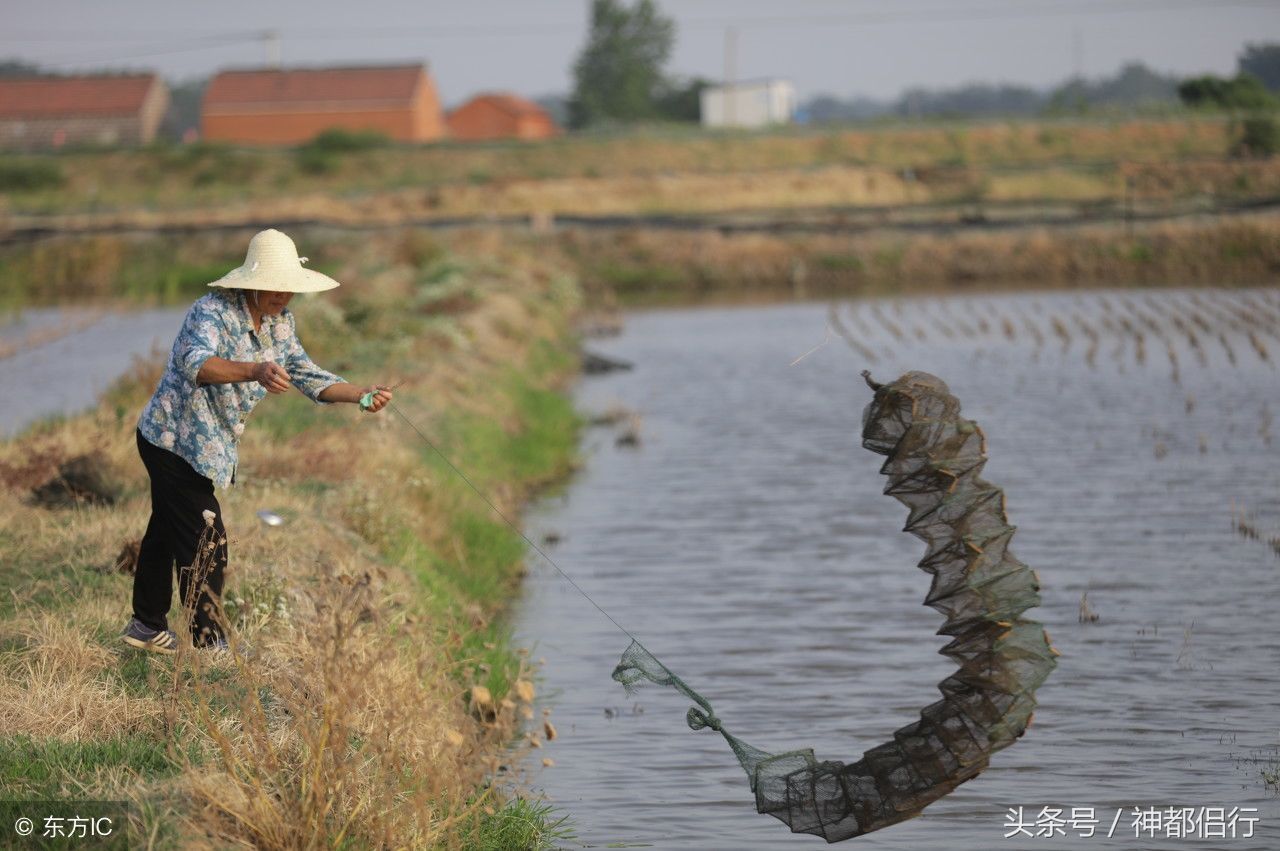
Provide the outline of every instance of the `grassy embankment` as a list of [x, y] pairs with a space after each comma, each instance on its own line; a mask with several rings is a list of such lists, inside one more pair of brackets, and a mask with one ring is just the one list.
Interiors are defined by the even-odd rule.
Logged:
[[711, 213], [848, 207], [1019, 206], [1051, 203], [1160, 210], [1175, 202], [1240, 203], [1280, 197], [1280, 162], [1230, 158], [1235, 131], [1226, 117], [1182, 116], [1124, 120], [938, 123], [744, 133], [631, 134], [624, 136], [573, 136], [533, 143], [396, 145], [380, 147], [306, 146], [296, 149], [236, 148], [217, 144], [5, 157], [0, 162], [0, 227], [46, 226], [65, 230], [110, 227], [201, 227], [257, 221], [320, 221], [344, 224], [395, 224], [413, 220], [500, 216], [703, 215]]
[[[254, 229], [302, 221], [360, 226], [380, 243], [403, 221], [498, 216], [654, 215], [692, 216], [684, 228], [538, 228], [529, 239], [512, 229], [509, 240], [576, 265], [590, 297], [631, 303], [750, 298], [849, 296], [966, 287], [1269, 283], [1277, 278], [1278, 216], [1266, 211], [1220, 217], [1203, 214], [1226, 205], [1273, 204], [1280, 195], [1280, 159], [1231, 159], [1234, 130], [1226, 117], [1174, 117], [1108, 121], [944, 123], [756, 133], [578, 136], [536, 143], [444, 144], [357, 149], [262, 149], [209, 146], [3, 158], [15, 174], [49, 172], [6, 193], [0, 203], [0, 228], [37, 226], [69, 237], [0, 248], [0, 308], [126, 292], [136, 298], [181, 300], [182, 294], [226, 270], [227, 259], [240, 253], [211, 225]], [[152, 249], [154, 241], [117, 234], [69, 236], [100, 228], [186, 227], [183, 256]], [[445, 243], [474, 237], [441, 233]]]
[[883, 232], [841, 235], [722, 234], [713, 230], [679, 233], [639, 230], [618, 234], [583, 232], [565, 234], [560, 241], [566, 254], [577, 264], [582, 282], [594, 300], [625, 305], [804, 298], [849, 297], [1011, 289], [1205, 285], [1210, 286], [1268, 285], [1280, 281], [1280, 217], [1269, 215], [1137, 225], [1131, 228], [1100, 226], [1065, 230], [1031, 229], [938, 235]]
[[[176, 659], [125, 649], [117, 637], [129, 613], [130, 578], [108, 570], [122, 543], [140, 536], [148, 513], [146, 479], [132, 442], [136, 415], [158, 376], [158, 363], [147, 363], [113, 389], [90, 414], [38, 426], [0, 447], [0, 779], [8, 798], [130, 800], [137, 808], [138, 847], [194, 847], [246, 843], [259, 847], [537, 847], [559, 829], [546, 808], [488, 787], [532, 712], [529, 662], [510, 642], [502, 614], [521, 570], [525, 547], [391, 412], [365, 416], [350, 406], [320, 409], [296, 394], [263, 400], [244, 438], [238, 484], [221, 498], [232, 542], [227, 613], [254, 655], [212, 661], [187, 649]], [[573, 463], [577, 418], [557, 388], [576, 371], [569, 320], [579, 301], [575, 283], [558, 269], [483, 238], [468, 252], [448, 254], [429, 241], [409, 234], [389, 259], [355, 240], [332, 241], [316, 260], [347, 283], [340, 291], [296, 300], [300, 328], [312, 357], [356, 382], [407, 380], [396, 401], [510, 515], [537, 488], [560, 478]], [[115, 506], [49, 510], [28, 503], [29, 488], [51, 475], [59, 460], [83, 452], [97, 452], [119, 470], [125, 494]], [[282, 528], [265, 528], [254, 516], [263, 507], [287, 518]]]
[[[1280, 216], [1261, 214], [1179, 221], [1062, 229], [1032, 228], [935, 234], [880, 230], [841, 234], [724, 233], [711, 229], [677, 232], [636, 228], [616, 232], [570, 229], [551, 235], [522, 235], [507, 230], [501, 241], [525, 255], [574, 269], [591, 306], [792, 298], [852, 297], [983, 289], [1196, 285], [1266, 285], [1280, 279]], [[84, 304], [124, 296], [136, 302], [183, 303], [226, 270], [252, 231], [184, 236], [182, 253], [174, 254], [163, 240], [107, 235], [58, 238], [0, 248], [0, 310], [50, 303]], [[438, 234], [439, 244], [466, 246], [495, 232], [472, 230]], [[363, 235], [378, 250], [391, 251], [400, 231], [392, 228]], [[289, 229], [305, 243], [307, 229]]]
[[69, 233], [93, 227], [191, 227], [182, 261], [117, 233], [0, 248], [0, 308], [123, 291], [142, 297], [178, 295], [225, 270], [228, 253], [208, 249], [228, 245], [209, 225], [256, 227], [302, 220], [374, 228], [376, 241], [397, 222], [450, 217], [665, 214], [695, 217], [685, 228], [539, 229], [524, 243], [531, 252], [569, 258], [592, 297], [634, 303], [750, 298], [850, 296], [967, 287], [1270, 283], [1279, 273], [1280, 216], [1267, 211], [1227, 216], [1203, 215], [1226, 204], [1274, 203], [1280, 196], [1280, 159], [1231, 159], [1234, 129], [1226, 117], [1178, 117], [1106, 121], [945, 123], [759, 133], [583, 136], [533, 143], [282, 150], [210, 146], [7, 158], [16, 168], [50, 169], [55, 177], [7, 193], [0, 226], [35, 225]]

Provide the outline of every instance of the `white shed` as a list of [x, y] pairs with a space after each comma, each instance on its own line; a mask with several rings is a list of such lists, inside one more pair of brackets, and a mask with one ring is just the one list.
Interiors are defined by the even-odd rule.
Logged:
[[742, 127], [751, 128], [790, 123], [795, 112], [796, 100], [794, 88], [790, 82], [785, 80], [758, 80], [738, 82], [730, 85], [708, 86], [701, 91], [701, 122], [706, 127]]

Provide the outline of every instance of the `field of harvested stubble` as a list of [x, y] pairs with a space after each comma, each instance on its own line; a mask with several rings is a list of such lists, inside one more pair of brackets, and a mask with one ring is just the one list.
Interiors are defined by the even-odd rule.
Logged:
[[[1140, 433], [1148, 462], [1180, 464], [1186, 455], [1209, 456], [1249, 442], [1262, 459], [1276, 460], [1273, 407], [1280, 377], [1276, 361], [1280, 348], [1280, 290], [1273, 288], [1114, 290], [1081, 293], [1044, 293], [989, 296], [944, 296], [863, 300], [830, 307], [829, 325], [858, 357], [887, 374], [886, 364], [909, 365], [945, 356], [950, 370], [967, 360], [971, 369], [991, 372], [1017, 363], [1017, 382], [1058, 384], [1063, 406], [1075, 403], [1073, 396], [1115, 393], [1118, 401], [1100, 413], [1113, 421], [1128, 421]], [[1280, 511], [1268, 494], [1222, 493], [1223, 512], [1239, 535], [1268, 544], [1280, 555]], [[1159, 409], [1141, 404], [1145, 394], [1161, 398]]]

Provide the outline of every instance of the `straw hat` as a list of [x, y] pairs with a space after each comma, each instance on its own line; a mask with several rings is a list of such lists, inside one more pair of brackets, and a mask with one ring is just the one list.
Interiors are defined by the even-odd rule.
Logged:
[[268, 229], [259, 232], [251, 239], [244, 264], [232, 270], [208, 286], [298, 293], [322, 291], [338, 287], [339, 283], [326, 275], [303, 267], [309, 258], [299, 257], [293, 240], [285, 234], [275, 229]]

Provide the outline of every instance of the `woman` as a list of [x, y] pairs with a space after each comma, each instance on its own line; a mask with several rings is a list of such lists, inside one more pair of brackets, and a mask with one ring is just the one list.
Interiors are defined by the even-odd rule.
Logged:
[[213, 597], [220, 597], [227, 558], [225, 529], [214, 489], [234, 483], [238, 443], [250, 412], [267, 393], [285, 393], [291, 384], [317, 403], [353, 402], [368, 412], [379, 412], [393, 397], [389, 389], [381, 386], [358, 388], [311, 362], [297, 338], [294, 315], [285, 308], [295, 293], [328, 290], [340, 285], [323, 274], [304, 268], [291, 238], [271, 228], [252, 237], [244, 264], [210, 285], [218, 289], [198, 299], [186, 315], [159, 384], [138, 421], [137, 445], [150, 479], [152, 511], [139, 553], [132, 598], [133, 616], [121, 637], [132, 647], [172, 654], [178, 641], [166, 622], [172, 595], [174, 561], [178, 564], [180, 604], [190, 599], [197, 545], [206, 528], [212, 528], [215, 548], [205, 583], [200, 587], [190, 628], [195, 646], [226, 647], [226, 640], [214, 617]]

